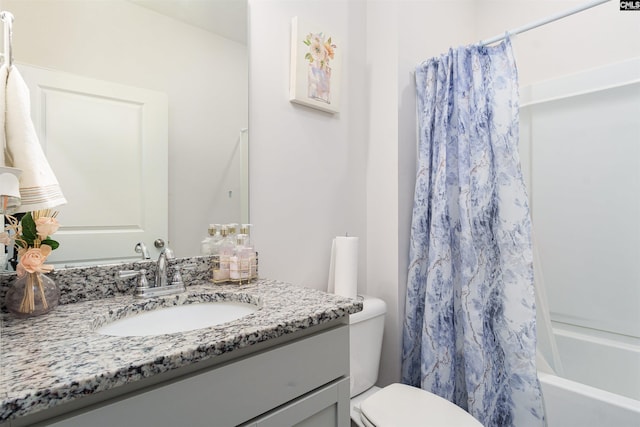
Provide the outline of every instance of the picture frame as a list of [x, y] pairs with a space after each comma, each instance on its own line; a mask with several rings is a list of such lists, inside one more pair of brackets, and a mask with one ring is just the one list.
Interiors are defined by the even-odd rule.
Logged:
[[296, 103], [332, 113], [338, 113], [339, 109], [341, 86], [340, 78], [343, 47], [340, 43], [341, 39], [332, 32], [320, 25], [315, 25], [305, 22], [297, 17], [293, 17], [291, 28], [291, 58], [290, 101]]

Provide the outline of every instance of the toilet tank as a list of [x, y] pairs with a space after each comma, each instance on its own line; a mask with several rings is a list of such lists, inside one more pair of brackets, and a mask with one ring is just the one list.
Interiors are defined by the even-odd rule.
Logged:
[[377, 381], [382, 344], [386, 306], [385, 302], [381, 299], [368, 296], [362, 296], [363, 302], [363, 311], [350, 315], [349, 321], [350, 345], [350, 374], [351, 398], [372, 387]]

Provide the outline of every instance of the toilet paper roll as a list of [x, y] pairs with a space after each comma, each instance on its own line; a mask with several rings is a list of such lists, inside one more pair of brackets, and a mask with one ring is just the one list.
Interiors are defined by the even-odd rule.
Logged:
[[335, 293], [335, 239], [336, 238], [332, 239], [332, 244], [330, 258], [328, 285], [327, 292], [331, 293]]
[[334, 265], [334, 293], [349, 298], [357, 298], [358, 252], [358, 237], [346, 236], [339, 236], [334, 239], [335, 254]]

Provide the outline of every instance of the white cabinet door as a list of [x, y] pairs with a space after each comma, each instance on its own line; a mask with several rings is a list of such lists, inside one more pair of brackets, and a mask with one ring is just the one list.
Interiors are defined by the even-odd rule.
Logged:
[[56, 265], [78, 265], [97, 262], [106, 263], [138, 258], [134, 251], [136, 242], [145, 242], [150, 250], [154, 250], [152, 243], [157, 238], [168, 239], [168, 100], [164, 93], [18, 64], [18, 68], [30, 89], [32, 118], [42, 146], [69, 204], [59, 207], [60, 230], [53, 237], [60, 242], [60, 247], [47, 260]]

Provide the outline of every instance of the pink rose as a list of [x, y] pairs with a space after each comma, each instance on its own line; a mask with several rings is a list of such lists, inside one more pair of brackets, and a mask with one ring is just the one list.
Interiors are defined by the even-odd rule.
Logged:
[[47, 272], [52, 270], [52, 266], [48, 265], [44, 265], [45, 260], [52, 250], [50, 246], [42, 244], [40, 248], [30, 248], [22, 254], [18, 267], [18, 274], [21, 275], [22, 270], [31, 273], [39, 272], [40, 273]]
[[9, 233], [5, 231], [5, 232], [0, 233], [0, 244], [9, 245], [13, 244], [12, 240], [9, 235]]
[[41, 217], [35, 220], [38, 237], [42, 240], [46, 239], [48, 235], [49, 236], [55, 233], [59, 229], [59, 224], [56, 218], [50, 217]]

